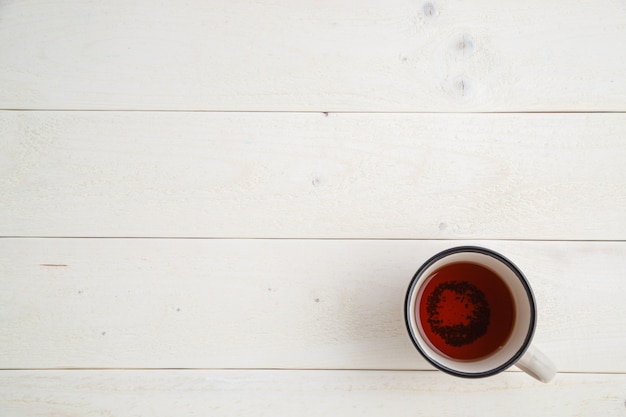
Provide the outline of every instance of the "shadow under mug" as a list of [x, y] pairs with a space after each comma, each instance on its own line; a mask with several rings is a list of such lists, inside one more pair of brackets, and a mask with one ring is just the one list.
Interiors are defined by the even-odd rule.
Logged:
[[[463, 246], [445, 250], [433, 256], [420, 267], [411, 281], [405, 298], [405, 322], [412, 342], [425, 359], [437, 368], [449, 374], [460, 377], [473, 378], [485, 377], [497, 374], [514, 365], [540, 381], [549, 382], [556, 374], [556, 367], [543, 353], [531, 345], [536, 323], [537, 312], [535, 299], [529, 283], [522, 273], [512, 262], [493, 250], [472, 246]], [[426, 283], [431, 275], [445, 266], [459, 262], [477, 264], [495, 273], [508, 286], [514, 305], [515, 319], [509, 337], [501, 348], [483, 357], [473, 360], [462, 360], [451, 358], [433, 347], [424, 334], [417, 306], [420, 290]]]

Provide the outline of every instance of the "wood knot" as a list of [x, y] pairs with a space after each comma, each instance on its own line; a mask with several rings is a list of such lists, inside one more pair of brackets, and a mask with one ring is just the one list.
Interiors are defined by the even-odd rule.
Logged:
[[431, 18], [435, 16], [436, 12], [434, 5], [430, 2], [428, 2], [423, 5], [423, 12], [425, 16]]

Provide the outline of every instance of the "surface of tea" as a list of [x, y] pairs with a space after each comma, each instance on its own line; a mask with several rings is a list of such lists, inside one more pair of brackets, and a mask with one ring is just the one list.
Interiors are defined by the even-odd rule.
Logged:
[[418, 302], [416, 313], [423, 335], [430, 343], [432, 347], [444, 355], [457, 360], [474, 360], [488, 355], [500, 349], [506, 342], [513, 328], [515, 307], [510, 291], [500, 277], [489, 269], [473, 263], [459, 262], [442, 267], [430, 275], [426, 280]]

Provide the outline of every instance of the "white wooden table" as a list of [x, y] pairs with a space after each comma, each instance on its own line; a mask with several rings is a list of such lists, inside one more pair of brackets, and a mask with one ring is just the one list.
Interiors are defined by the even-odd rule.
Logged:
[[[228, 416], [239, 415], [304, 416], [626, 416], [626, 5], [621, 0], [527, 1], [261, 1], [139, 0], [25, 1], [0, 1], [0, 403], [1, 416]], [[533, 285], [540, 310], [535, 344], [554, 360], [560, 372], [551, 384], [540, 384], [514, 368], [489, 379], [464, 380], [433, 371], [412, 346], [404, 328], [402, 303], [407, 285], [418, 266], [437, 251], [460, 244], [476, 244], [500, 251], [520, 266]]]

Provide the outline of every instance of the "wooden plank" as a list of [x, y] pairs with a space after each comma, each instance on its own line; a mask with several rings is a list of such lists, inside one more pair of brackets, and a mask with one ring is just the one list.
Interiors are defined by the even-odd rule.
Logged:
[[92, 416], [109, 415], [118, 417], [133, 416], [237, 416], [241, 415], [304, 416], [428, 416], [436, 414], [443, 417], [464, 416], [593, 416], [624, 416], [624, 389], [626, 385], [626, 375], [560, 374], [551, 384], [543, 385], [520, 373], [508, 373], [484, 380], [461, 380], [436, 372], [308, 371], [234, 371], [230, 370], [164, 371], [108, 371], [0, 371], [0, 410], [5, 415], [16, 417], [73, 415]]
[[183, 0], [174, 2], [73, 0], [55, 2], [37, 1], [2, 3], [0, 33], [0, 109], [64, 109], [384, 111], [626, 111], [626, 55], [622, 50], [626, 32], [626, 8], [621, 0], [597, 0], [503, 2], [492, 0], [449, 2], [401, 0], [351, 3], [331, 1], [233, 0], [218, 2]]
[[528, 276], [534, 288], [539, 306], [539, 322], [534, 342], [553, 359], [561, 372], [626, 372], [626, 304], [622, 301], [626, 288], [626, 242], [398, 241], [325, 240], [83, 239], [2, 239], [0, 244], [0, 368], [279, 368], [342, 369], [430, 369], [409, 341], [403, 319], [403, 302], [407, 285], [420, 264], [439, 250], [462, 244], [482, 243], [510, 257]]
[[438, 115], [428, 114], [331, 114], [95, 112], [4, 112], [0, 112], [0, 236], [234, 237], [345, 238], [455, 238], [621, 240], [626, 237], [626, 114], [540, 114]]

